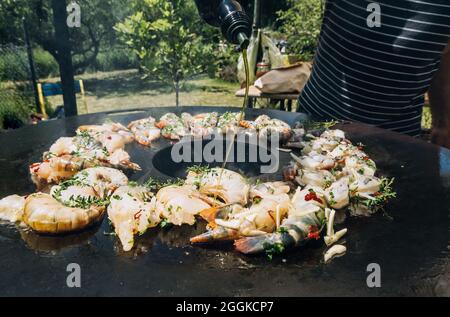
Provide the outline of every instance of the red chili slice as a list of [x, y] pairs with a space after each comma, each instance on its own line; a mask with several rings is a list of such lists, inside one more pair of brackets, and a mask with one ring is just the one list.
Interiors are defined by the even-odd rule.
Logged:
[[312, 239], [319, 240], [320, 238], [320, 236], [318, 232], [312, 232], [314, 233], [309, 233], [308, 235], [308, 239]]
[[37, 173], [39, 171], [40, 167], [40, 164], [42, 163], [34, 163], [29, 166], [29, 167], [32, 173]]
[[137, 212], [134, 216], [135, 221], [136, 220], [140, 219], [142, 211]]
[[313, 200], [318, 202], [322, 204], [323, 202], [317, 195], [315, 192], [311, 192], [306, 195], [305, 196], [305, 201], [309, 201]]
[[311, 225], [309, 228], [308, 239], [316, 239], [316, 240], [320, 239], [320, 236], [317, 226]]

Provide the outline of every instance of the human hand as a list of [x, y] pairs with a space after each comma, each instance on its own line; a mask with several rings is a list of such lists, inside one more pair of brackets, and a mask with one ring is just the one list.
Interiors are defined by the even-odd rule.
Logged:
[[434, 128], [432, 129], [431, 138], [432, 143], [441, 146], [448, 148], [450, 148], [450, 127], [448, 128]]

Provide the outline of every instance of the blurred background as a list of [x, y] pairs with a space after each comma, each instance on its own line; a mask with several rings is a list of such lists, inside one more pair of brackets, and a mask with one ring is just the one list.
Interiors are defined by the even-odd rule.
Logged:
[[[81, 10], [81, 28], [69, 28], [75, 80], [83, 79], [85, 100], [77, 93], [78, 114], [141, 107], [175, 105], [175, 80], [179, 78], [180, 105], [218, 105], [237, 106], [242, 105], [242, 99], [235, 97], [235, 93], [240, 87], [237, 78], [237, 63], [239, 55], [233, 46], [224, 42], [219, 29], [212, 28], [202, 21], [192, 0], [78, 0]], [[34, 60], [35, 71], [38, 83], [55, 83], [60, 81], [51, 4], [51, 0], [1, 0], [0, 5], [0, 127], [4, 129], [17, 127], [26, 122], [35, 108], [33, 86], [30, 80], [30, 69], [25, 35], [28, 34]], [[275, 1], [263, 0], [261, 11], [261, 25], [275, 41], [289, 40], [289, 46], [284, 53], [298, 55], [299, 59], [309, 60], [313, 58], [315, 45], [320, 29], [322, 13], [322, 3], [318, 0], [279, 0]], [[51, 117], [57, 107], [63, 103], [61, 95], [45, 97], [46, 111]], [[249, 15], [253, 15], [254, 0], [241, 1]], [[301, 20], [297, 19], [298, 14], [302, 16]]]
[[[200, 19], [193, 0], [76, 0], [81, 10], [81, 26], [69, 28], [73, 69], [76, 81], [82, 80], [84, 94], [77, 94], [78, 114], [156, 106], [172, 106], [176, 104], [175, 94], [179, 90], [179, 105], [232, 106], [242, 106], [242, 99], [234, 96], [241, 87], [237, 79], [237, 66], [239, 55], [235, 47], [224, 42], [219, 30], [209, 26]], [[0, 130], [16, 128], [37, 119], [39, 108], [33, 83], [48, 84], [60, 82], [58, 60], [58, 44], [55, 38], [54, 19], [51, 0], [0, 0]], [[296, 61], [312, 61], [323, 16], [324, 0], [261, 0], [260, 25], [264, 31], [289, 59]], [[43, 96], [45, 111], [50, 117], [54, 117], [63, 103], [61, 95]], [[254, 0], [240, 1], [252, 17], [254, 12]], [[431, 124], [427, 109], [424, 121], [425, 128]]]

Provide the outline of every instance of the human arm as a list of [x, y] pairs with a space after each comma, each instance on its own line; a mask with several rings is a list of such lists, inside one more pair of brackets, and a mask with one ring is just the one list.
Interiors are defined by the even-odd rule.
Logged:
[[432, 112], [433, 122], [432, 135], [431, 133], [432, 142], [438, 145], [450, 148], [450, 42], [443, 54], [439, 70], [434, 77], [429, 92], [431, 112]]

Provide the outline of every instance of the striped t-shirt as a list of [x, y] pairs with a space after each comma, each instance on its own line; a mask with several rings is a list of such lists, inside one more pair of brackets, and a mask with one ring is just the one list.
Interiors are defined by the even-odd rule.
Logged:
[[[420, 134], [422, 110], [425, 94], [429, 88], [433, 76], [439, 67], [441, 56], [450, 40], [450, 0], [328, 0], [318, 47], [316, 53], [311, 77], [299, 98], [299, 111], [306, 112], [319, 119], [340, 119], [363, 122], [407, 134], [416, 135]], [[372, 11], [367, 11], [370, 3], [378, 3], [381, 10], [380, 27], [369, 27], [367, 20]]]

